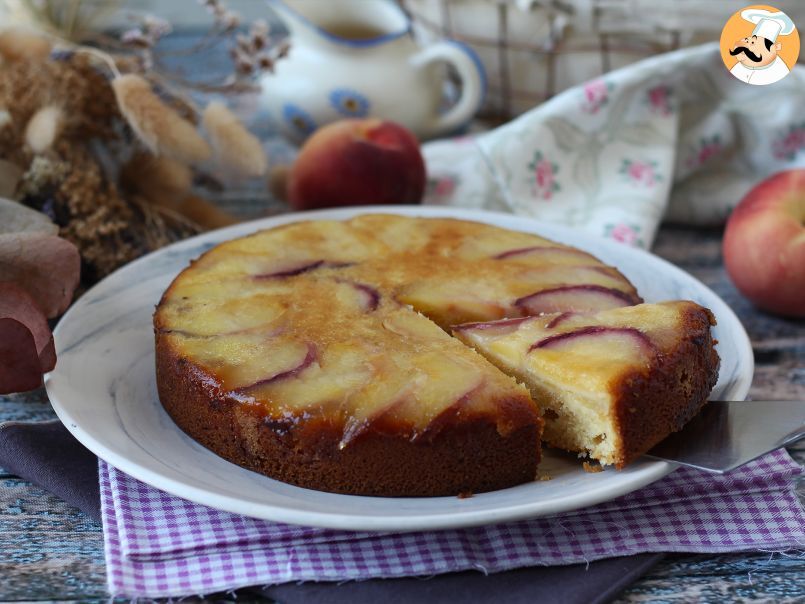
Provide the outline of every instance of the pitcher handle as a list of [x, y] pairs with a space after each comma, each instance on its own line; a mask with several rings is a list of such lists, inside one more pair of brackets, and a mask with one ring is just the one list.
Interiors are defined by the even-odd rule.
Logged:
[[436, 117], [430, 128], [430, 133], [434, 135], [449, 132], [468, 122], [480, 107], [485, 93], [486, 81], [485, 73], [481, 61], [472, 49], [461, 43], [454, 41], [444, 41], [428, 47], [413, 57], [412, 61], [414, 65], [420, 68], [426, 68], [434, 62], [446, 62], [455, 68], [461, 81], [461, 95], [455, 104], [443, 114]]

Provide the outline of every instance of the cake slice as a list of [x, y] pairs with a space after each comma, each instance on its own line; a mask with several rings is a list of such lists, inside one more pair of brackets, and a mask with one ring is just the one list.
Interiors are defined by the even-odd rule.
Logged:
[[568, 312], [456, 326], [454, 334], [504, 371], [525, 384], [542, 410], [544, 421], [543, 440], [549, 445], [588, 456], [605, 465], [614, 464], [620, 469], [644, 453], [672, 432], [677, 431], [701, 409], [717, 379], [719, 360], [710, 331], [715, 321], [710, 311], [689, 300], [655, 304], [641, 304], [594, 312]]

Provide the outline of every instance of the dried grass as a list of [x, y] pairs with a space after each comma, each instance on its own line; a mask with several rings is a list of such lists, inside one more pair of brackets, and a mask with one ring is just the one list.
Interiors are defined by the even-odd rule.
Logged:
[[51, 147], [60, 133], [63, 121], [63, 115], [62, 110], [58, 107], [51, 105], [40, 109], [34, 114], [27, 124], [24, 135], [25, 142], [31, 149], [35, 153], [42, 153]]
[[24, 60], [37, 60], [46, 58], [50, 54], [52, 47], [51, 42], [46, 38], [38, 34], [16, 28], [0, 30], [0, 57], [9, 62]]
[[223, 168], [239, 176], [252, 177], [259, 177], [265, 174], [267, 167], [267, 159], [260, 141], [248, 131], [233, 113], [223, 104], [219, 102], [212, 102], [205, 109], [202, 120], [205, 129], [209, 135], [218, 161]]
[[189, 193], [192, 185], [193, 175], [191, 169], [182, 163], [167, 157], [158, 157], [145, 152], [135, 154], [121, 169], [119, 180], [122, 187], [127, 190], [144, 197], [154, 203], [167, 207], [176, 207]]
[[163, 102], [154, 92], [150, 83], [142, 77], [134, 74], [127, 74], [113, 80], [112, 85], [121, 113], [142, 142], [157, 156], [167, 156], [187, 164], [198, 164], [210, 159], [211, 149], [192, 124], [183, 118], [172, 108]]

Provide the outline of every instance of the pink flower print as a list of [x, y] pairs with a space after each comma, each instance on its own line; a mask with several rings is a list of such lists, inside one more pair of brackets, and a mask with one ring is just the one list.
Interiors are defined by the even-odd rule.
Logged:
[[438, 204], [449, 203], [449, 199], [453, 194], [457, 188], [458, 184], [458, 178], [453, 175], [441, 175], [436, 177], [428, 179], [426, 195], [431, 198], [431, 201]]
[[670, 87], [663, 85], [659, 85], [648, 90], [648, 99], [651, 110], [655, 113], [663, 116], [667, 116], [671, 114], [671, 91]]
[[552, 165], [546, 160], [542, 160], [536, 165], [535, 174], [536, 183], [538, 188], [548, 191], [552, 190], [554, 182]]
[[618, 223], [616, 224], [610, 224], [605, 226], [605, 235], [617, 241], [631, 246], [642, 245], [642, 241], [639, 237], [639, 227], [635, 225], [630, 225], [623, 223]]
[[535, 197], [550, 201], [555, 191], [559, 191], [560, 187], [555, 177], [559, 169], [558, 165], [551, 162], [543, 157], [542, 153], [537, 151], [528, 166], [532, 173], [532, 192]]
[[772, 145], [772, 150], [773, 154], [776, 159], [792, 161], [800, 151], [805, 150], [805, 122], [803, 124], [792, 126], [786, 134], [778, 138]]
[[628, 180], [634, 184], [645, 186], [651, 188], [661, 179], [657, 171], [657, 166], [656, 162], [651, 162], [635, 161], [624, 159], [619, 173], [624, 174]]
[[601, 108], [607, 104], [609, 97], [610, 86], [602, 79], [597, 79], [586, 83], [583, 88], [584, 98], [584, 103], [581, 105], [583, 110], [591, 114], [597, 113]]
[[441, 197], [445, 197], [451, 195], [455, 190], [456, 184], [455, 180], [450, 177], [442, 177], [436, 181], [433, 191], [436, 196]]
[[466, 146], [475, 144], [475, 136], [471, 135], [460, 135], [452, 138], [452, 142], [457, 143], [455, 144]]
[[718, 134], [709, 139], [705, 138], [701, 139], [697, 148], [695, 148], [692, 156], [687, 159], [687, 166], [690, 168], [697, 168], [703, 165], [709, 161], [714, 157], [720, 155], [724, 149], [721, 143]]

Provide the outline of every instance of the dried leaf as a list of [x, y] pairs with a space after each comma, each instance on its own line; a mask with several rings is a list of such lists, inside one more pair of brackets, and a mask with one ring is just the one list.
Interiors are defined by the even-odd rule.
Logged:
[[80, 272], [80, 256], [76, 247], [69, 242], [56, 236], [35, 232], [33, 233], [14, 233], [0, 234], [0, 281], [12, 282], [26, 290], [47, 317], [57, 316], [66, 309], [79, 282]]
[[248, 131], [233, 113], [223, 104], [219, 102], [212, 102], [206, 108], [203, 115], [203, 124], [211, 139], [218, 163], [226, 169], [240, 176], [253, 177], [262, 176], [267, 170], [267, 159], [260, 141]]
[[[57, 235], [59, 228], [47, 216], [15, 201], [0, 198], [0, 236], [7, 233], [39, 233], [51, 235]], [[2, 164], [7, 162], [0, 161], [0, 173], [2, 173]]]
[[56, 356], [53, 338], [46, 319], [31, 296], [23, 289], [12, 283], [0, 283], [0, 394], [32, 390], [42, 385], [42, 374], [53, 369], [56, 362]]
[[0, 317], [0, 394], [6, 394], [16, 392], [22, 392], [35, 389], [42, 385], [42, 374], [33, 336], [26, 326], [14, 319]]
[[37, 34], [19, 29], [5, 29], [0, 32], [0, 55], [8, 61], [27, 60], [40, 60], [49, 56], [52, 46], [49, 40], [42, 36]]
[[48, 106], [37, 111], [31, 118], [26, 127], [24, 138], [29, 147], [36, 153], [42, 153], [52, 146], [58, 135], [63, 121], [61, 109], [55, 106]]
[[149, 82], [140, 76], [128, 73], [113, 80], [112, 84], [119, 107], [128, 123], [143, 143], [156, 155], [166, 155], [187, 164], [196, 164], [207, 160], [211, 154], [211, 149], [205, 140], [199, 135], [194, 125], [180, 116], [175, 110], [164, 103], [154, 92]]

